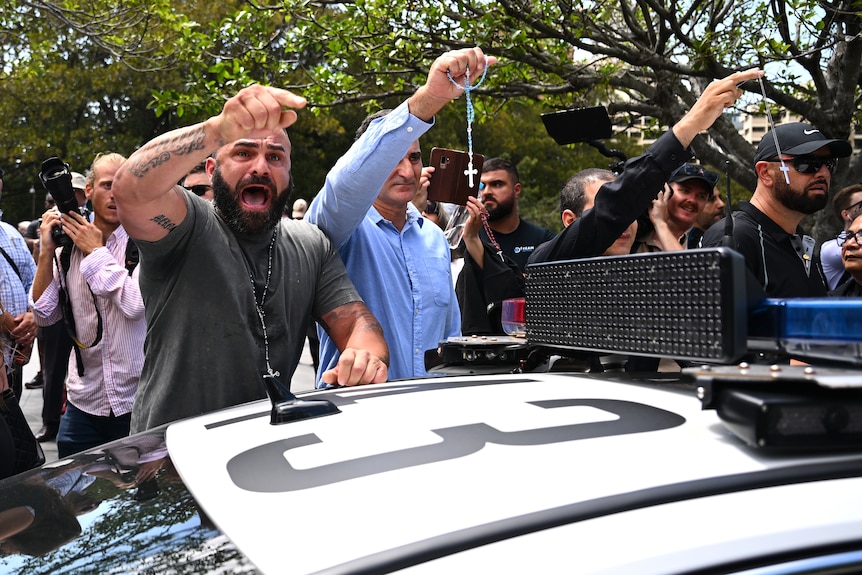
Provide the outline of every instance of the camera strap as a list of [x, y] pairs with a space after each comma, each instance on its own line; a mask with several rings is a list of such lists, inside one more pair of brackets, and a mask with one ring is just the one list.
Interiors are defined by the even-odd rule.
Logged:
[[101, 315], [98, 310], [95, 294], [90, 290], [97, 319], [97, 331], [93, 342], [88, 345], [81, 342], [78, 338], [71, 302], [68, 295], [67, 276], [71, 260], [72, 244], [62, 247], [59, 257], [58, 266], [60, 271], [59, 292], [60, 303], [62, 307], [64, 324], [70, 337], [75, 344], [74, 348], [76, 359], [78, 375], [84, 377], [84, 367], [79, 349], [86, 349], [95, 346], [100, 342], [103, 332], [103, 324]]

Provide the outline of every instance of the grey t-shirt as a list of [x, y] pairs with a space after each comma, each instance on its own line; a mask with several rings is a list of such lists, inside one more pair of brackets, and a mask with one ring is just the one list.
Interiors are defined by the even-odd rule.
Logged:
[[[132, 415], [131, 431], [138, 432], [164, 423], [265, 397], [262, 375], [265, 371], [263, 330], [256, 309], [249, 271], [253, 269], [257, 293], [261, 293], [266, 280], [271, 231], [257, 236], [242, 236], [232, 232], [215, 213], [211, 203], [186, 193], [189, 212], [184, 221], [159, 242], [137, 241], [141, 256], [140, 286], [146, 310], [147, 328], [144, 365]], [[325, 235], [315, 226], [299, 220], [283, 219], [278, 228], [269, 287], [264, 302], [270, 362], [282, 382], [288, 385], [299, 361], [309, 316], [317, 318], [339, 306], [361, 299], [347, 276], [343, 263]]]

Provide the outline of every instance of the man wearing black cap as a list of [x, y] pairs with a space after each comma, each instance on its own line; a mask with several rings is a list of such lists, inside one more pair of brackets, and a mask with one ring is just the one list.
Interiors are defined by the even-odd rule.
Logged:
[[719, 178], [718, 174], [708, 170], [699, 164], [685, 163], [677, 168], [668, 179], [665, 189], [657, 197], [648, 213], [649, 221], [643, 230], [638, 231], [639, 241], [634, 251], [638, 252], [651, 251], [669, 251], [685, 249], [686, 233], [697, 224], [697, 218], [712, 195]]
[[[826, 295], [826, 283], [815, 247], [815, 242], [799, 225], [803, 218], [825, 207], [832, 176], [837, 166], [837, 159], [850, 156], [852, 149], [848, 141], [827, 138], [817, 129], [805, 123], [798, 122], [779, 125], [762, 138], [754, 158], [758, 182], [750, 202], [740, 202], [738, 211], [734, 212], [733, 247], [744, 256], [747, 268], [752, 272], [769, 297], [778, 298], [805, 297], [821, 297]], [[723, 219], [711, 227], [703, 237], [702, 247], [722, 246], [725, 226]]]

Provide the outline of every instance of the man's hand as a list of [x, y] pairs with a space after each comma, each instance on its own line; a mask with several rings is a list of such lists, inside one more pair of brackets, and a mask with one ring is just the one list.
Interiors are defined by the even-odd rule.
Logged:
[[414, 197], [419, 199], [422, 203], [427, 201], [428, 191], [430, 183], [436, 168], [432, 166], [424, 166], [421, 171], [419, 189]]
[[655, 228], [654, 239], [663, 251], [676, 251], [684, 249], [684, 246], [679, 242], [679, 238], [674, 237], [671, 231], [668, 223], [669, 217], [667, 204], [669, 199], [673, 192], [669, 186], [665, 183], [665, 190], [659, 192], [656, 198], [653, 202], [648, 213], [649, 218]]
[[[481, 77], [486, 65], [485, 53], [477, 47], [447, 52], [437, 58], [432, 65], [426, 82], [408, 101], [409, 111], [415, 116], [425, 121], [430, 121], [437, 112], [450, 101], [456, 99], [463, 94], [463, 89], [450, 82], [449, 75], [460, 87], [465, 85], [468, 66], [470, 73], [470, 83], [474, 84]], [[487, 66], [493, 65], [498, 60], [490, 55], [487, 59]]]
[[388, 377], [389, 350], [383, 335], [382, 327], [364, 303], [359, 301], [342, 305], [323, 315], [318, 321], [327, 332], [341, 353], [338, 364], [321, 375], [321, 381], [329, 385], [354, 385], [385, 382]]
[[382, 360], [367, 351], [352, 348], [348, 348], [342, 351], [337, 365], [333, 368], [324, 372], [320, 378], [326, 385], [350, 386], [386, 382], [388, 375], [388, 367]]
[[9, 331], [12, 338], [21, 345], [28, 345], [32, 344], [36, 337], [38, 327], [32, 312], [28, 311], [13, 317], [13, 326]]
[[716, 80], [709, 84], [702, 94], [689, 111], [672, 129], [680, 143], [685, 147], [689, 146], [697, 134], [709, 128], [721, 116], [725, 109], [731, 107], [743, 93], [738, 87], [741, 83], [758, 78], [764, 74], [757, 67], [748, 70], [734, 73], [721, 80]]
[[287, 90], [257, 85], [252, 85], [242, 90], [226, 102], [220, 114], [206, 121], [207, 128], [213, 130], [223, 144], [244, 138], [265, 138], [274, 131], [287, 128], [297, 121], [297, 114], [295, 110], [304, 108], [307, 103], [305, 99]]
[[71, 212], [68, 214], [62, 214], [61, 218], [63, 229], [79, 250], [87, 256], [96, 248], [105, 246], [102, 231], [92, 223], [88, 221], [80, 214], [76, 212]]
[[58, 209], [55, 207], [46, 211], [42, 216], [39, 231], [40, 253], [52, 254], [57, 247], [53, 239], [51, 232], [53, 227], [61, 225], [60, 214]]
[[465, 247], [473, 260], [481, 270], [484, 266], [484, 245], [479, 237], [479, 231], [482, 226], [482, 213], [486, 211], [485, 207], [476, 197], [470, 196], [467, 202], [466, 207], [470, 215], [464, 225], [464, 229], [462, 238], [465, 244]]

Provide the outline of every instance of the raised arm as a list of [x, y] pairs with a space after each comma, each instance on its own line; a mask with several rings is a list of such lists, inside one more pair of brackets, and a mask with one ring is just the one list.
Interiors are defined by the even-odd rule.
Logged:
[[[447, 52], [436, 59], [432, 65], [426, 83], [388, 115], [372, 123], [362, 135], [328, 173], [323, 187], [310, 206], [305, 219], [323, 229], [337, 248], [341, 248], [350, 238], [374, 202], [386, 180], [416, 140], [430, 128], [434, 115], [448, 103], [462, 95], [463, 90], [451, 82], [446, 74], [448, 69], [454, 81], [464, 85], [467, 66], [474, 81], [480, 77], [486, 65], [485, 55], [478, 47]], [[488, 57], [487, 65], [497, 62], [495, 58]]]
[[133, 153], [117, 173], [113, 185], [114, 196], [118, 207], [120, 221], [131, 237], [147, 241], [156, 241], [164, 237], [186, 217], [187, 209], [183, 193], [175, 184], [197, 164], [224, 145], [241, 138], [259, 138], [288, 127], [296, 121], [297, 115], [294, 110], [303, 108], [306, 103], [305, 99], [283, 89], [254, 85], [244, 89], [226, 102], [221, 113], [201, 123], [169, 132], [152, 140]]
[[722, 79], [711, 82], [688, 112], [673, 126], [672, 131], [683, 147], [687, 148], [699, 133], [710, 128], [726, 109], [733, 105], [742, 93], [737, 86], [746, 81], [758, 78], [763, 74], [757, 67], [744, 71], [736, 72]]

